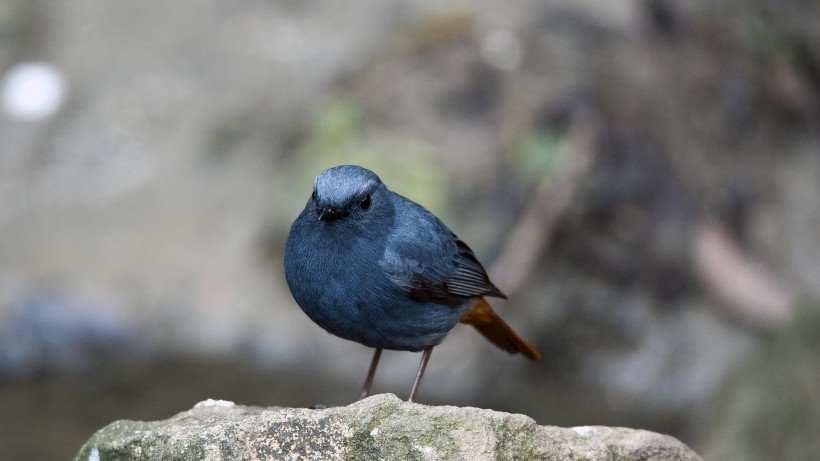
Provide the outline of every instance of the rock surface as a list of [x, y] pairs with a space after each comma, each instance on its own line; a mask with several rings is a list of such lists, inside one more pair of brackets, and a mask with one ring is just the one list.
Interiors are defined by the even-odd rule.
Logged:
[[685, 445], [672, 437], [642, 430], [592, 426], [565, 428], [538, 425], [530, 417], [481, 409], [444, 406], [429, 406], [404, 402], [391, 394], [380, 394], [344, 407], [321, 409], [248, 407], [221, 401], [206, 401], [167, 420], [154, 422], [117, 421], [100, 430], [84, 445], [75, 459], [79, 461], [172, 459], [179, 460], [285, 459], [290, 460], [554, 460], [697, 460], [702, 459]]

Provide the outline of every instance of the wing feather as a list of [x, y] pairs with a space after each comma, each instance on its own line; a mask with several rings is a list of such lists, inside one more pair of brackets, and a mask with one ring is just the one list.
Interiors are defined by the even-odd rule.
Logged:
[[389, 270], [392, 280], [406, 290], [412, 298], [455, 306], [463, 304], [465, 298], [484, 296], [506, 297], [490, 280], [485, 270], [474, 254], [472, 250], [436, 217], [423, 207], [395, 193], [394, 204], [396, 209], [395, 230], [387, 245], [389, 256], [384, 258], [381, 264]]

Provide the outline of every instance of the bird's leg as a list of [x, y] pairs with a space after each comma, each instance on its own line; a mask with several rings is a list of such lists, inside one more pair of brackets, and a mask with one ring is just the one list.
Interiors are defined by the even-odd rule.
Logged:
[[376, 348], [370, 365], [369, 370], [360, 395], [358, 400], [361, 400], [365, 398], [369, 395], [370, 390], [374, 377], [375, 373], [380, 357], [383, 348]]
[[408, 402], [414, 402], [416, 394], [420, 385], [421, 380], [423, 376], [428, 362], [432, 353], [433, 347], [430, 347], [423, 350], [421, 361], [419, 366], [415, 380], [408, 399]]

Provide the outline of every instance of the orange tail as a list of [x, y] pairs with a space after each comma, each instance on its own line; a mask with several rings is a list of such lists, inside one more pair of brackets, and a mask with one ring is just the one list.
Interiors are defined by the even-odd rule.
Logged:
[[460, 321], [462, 323], [473, 325], [484, 337], [497, 346], [511, 353], [520, 353], [529, 358], [535, 361], [541, 361], [540, 353], [529, 343], [514, 332], [511, 327], [498, 316], [487, 302], [482, 297], [475, 298], [474, 308], [461, 316]]

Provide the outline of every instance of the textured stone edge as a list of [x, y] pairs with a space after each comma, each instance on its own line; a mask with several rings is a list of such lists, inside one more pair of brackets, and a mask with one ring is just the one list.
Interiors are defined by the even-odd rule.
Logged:
[[344, 407], [321, 409], [248, 407], [221, 401], [207, 401], [165, 420], [153, 422], [117, 421], [97, 431], [80, 450], [75, 461], [161, 459], [197, 460], [202, 459], [320, 459], [356, 460], [385, 459], [481, 459], [674, 460], [696, 461], [701, 459], [687, 446], [672, 437], [643, 430], [597, 426], [570, 428], [539, 426], [530, 417], [470, 407], [428, 406], [404, 402], [391, 394], [380, 394]]

